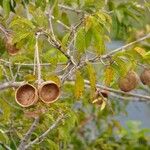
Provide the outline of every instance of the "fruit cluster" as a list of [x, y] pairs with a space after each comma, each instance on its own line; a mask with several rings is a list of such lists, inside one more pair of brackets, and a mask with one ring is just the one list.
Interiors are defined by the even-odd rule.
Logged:
[[128, 92], [136, 88], [139, 82], [139, 78], [143, 84], [146, 85], [150, 85], [150, 69], [148, 68], [147, 68], [141, 73], [140, 78], [137, 73], [133, 71], [129, 71], [126, 76], [119, 79], [119, 81], [118, 85], [121, 90], [125, 92]]

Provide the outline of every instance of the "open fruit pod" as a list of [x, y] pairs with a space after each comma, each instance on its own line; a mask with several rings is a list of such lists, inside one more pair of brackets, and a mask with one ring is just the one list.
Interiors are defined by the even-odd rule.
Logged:
[[21, 86], [16, 90], [15, 97], [16, 101], [20, 106], [24, 107], [28, 107], [34, 104], [38, 101], [38, 92], [36, 88], [30, 84], [27, 83]]
[[45, 103], [50, 104], [48, 103], [52, 103], [56, 101], [57, 101], [60, 95], [60, 89], [58, 85], [53, 81], [47, 81], [45, 82], [44, 82], [40, 85], [39, 90], [39, 98]]

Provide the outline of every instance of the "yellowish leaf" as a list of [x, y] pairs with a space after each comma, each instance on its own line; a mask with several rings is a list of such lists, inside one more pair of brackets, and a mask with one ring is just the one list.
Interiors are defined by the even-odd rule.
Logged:
[[46, 76], [46, 80], [50, 80], [55, 82], [56, 84], [60, 86], [61, 85], [61, 81], [59, 77], [56, 75], [52, 75], [47, 77]]
[[145, 49], [140, 47], [135, 47], [134, 50], [143, 57], [144, 57], [144, 56], [146, 53]]
[[91, 99], [93, 99], [93, 95], [95, 94], [96, 86], [96, 73], [94, 68], [92, 64], [88, 63], [87, 66], [87, 67], [89, 78], [91, 89]]
[[105, 72], [105, 76], [104, 74], [105, 80], [105, 85], [108, 86], [109, 86], [112, 81], [113, 81], [114, 74], [114, 70], [111, 66], [107, 66], [109, 67], [106, 67]]
[[82, 76], [80, 71], [76, 71], [76, 75], [75, 86], [75, 96], [78, 100], [82, 95], [84, 90], [84, 80]]
[[24, 79], [26, 80], [24, 81], [32, 82], [36, 80], [36, 76], [31, 74], [27, 74], [28, 75], [25, 75]]
[[101, 104], [100, 108], [101, 112], [106, 106], [106, 100], [103, 100], [102, 104]]
[[87, 32], [92, 26], [92, 16], [87, 16], [85, 20], [85, 31]]

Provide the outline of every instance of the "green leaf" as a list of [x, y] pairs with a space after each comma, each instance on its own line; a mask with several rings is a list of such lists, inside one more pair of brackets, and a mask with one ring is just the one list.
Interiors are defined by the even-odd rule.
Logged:
[[46, 141], [47, 141], [49, 145], [48, 148], [49, 146], [51, 150], [59, 150], [59, 146], [56, 144], [57, 143], [47, 138]]
[[0, 67], [0, 79], [4, 78], [3, 77], [3, 70], [1, 65]]
[[2, 129], [0, 129], [0, 141], [1, 141], [8, 144], [9, 142], [9, 138], [8, 137]]
[[84, 28], [80, 28], [77, 32], [75, 43], [75, 45], [76, 49], [80, 52], [78, 53], [82, 53], [81, 54], [85, 52], [86, 45], [85, 44], [85, 32]]
[[3, 6], [4, 12], [6, 17], [8, 17], [10, 12], [10, 0], [3, 0]]
[[62, 12], [61, 16], [62, 18], [62, 22], [67, 25], [71, 24], [69, 23], [69, 19], [67, 13], [63, 12]]
[[50, 75], [52, 76], [48, 76], [44, 79], [48, 80], [53, 81], [59, 86], [60, 86], [61, 82], [60, 78], [56, 75]]
[[37, 7], [41, 7], [43, 11], [45, 9], [46, 5], [46, 1], [40, 0], [36, 0], [35, 3]]
[[43, 11], [39, 8], [36, 9], [32, 8], [30, 9], [30, 13], [31, 13], [33, 17], [32, 21], [34, 24], [35, 25], [40, 28], [48, 28], [48, 20]]
[[58, 18], [59, 14], [59, 13], [58, 0], [53, 0], [53, 7], [52, 5], [53, 9], [53, 14], [55, 18]]
[[30, 34], [30, 32], [23, 32], [19, 31], [21, 32], [17, 32], [14, 37], [13, 39], [13, 43], [17, 43], [21, 41], [23, 39], [27, 38]]
[[85, 30], [86, 32], [91, 28], [93, 23], [92, 24], [93, 20], [93, 18], [91, 15], [89, 17], [88, 15], [85, 19]]
[[144, 54], [144, 59], [150, 59], [150, 51], [149, 51]]
[[[10, 118], [11, 113], [11, 109], [9, 105], [8, 105], [6, 101], [5, 103], [5, 99], [0, 99], [0, 105], [3, 112], [4, 113], [0, 115], [0, 122], [8, 122]], [[7, 98], [6, 99], [7, 101]]]
[[29, 75], [25, 75], [24, 79], [26, 80], [24, 81], [32, 82], [36, 80], [36, 76], [31, 74], [27, 74]]
[[92, 39], [92, 30], [91, 29], [89, 30], [85, 33], [85, 39], [86, 49], [90, 46]]
[[102, 32], [99, 32], [99, 29], [96, 29], [99, 27], [93, 27], [92, 29], [94, 41], [94, 47], [97, 54], [99, 55], [103, 54], [105, 50], [104, 37]]
[[25, 18], [21, 17], [18, 17], [14, 19], [9, 25], [10, 28], [16, 27], [14, 26], [20, 27], [21, 30], [21, 28], [24, 29], [29, 28], [30, 29], [34, 29], [35, 27], [31, 21]]
[[78, 100], [82, 95], [84, 90], [84, 80], [82, 76], [80, 71], [76, 71], [76, 75], [75, 84], [75, 96]]
[[70, 33], [67, 33], [62, 39], [62, 45], [64, 50], [66, 50], [66, 46], [67, 46], [70, 35]]

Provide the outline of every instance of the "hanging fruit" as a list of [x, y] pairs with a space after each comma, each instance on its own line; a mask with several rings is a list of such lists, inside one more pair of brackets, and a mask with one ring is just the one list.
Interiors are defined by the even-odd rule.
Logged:
[[125, 92], [128, 92], [136, 88], [137, 84], [138, 86], [139, 79], [138, 75], [133, 71], [129, 71], [125, 77], [120, 78], [118, 85], [121, 90]]
[[145, 68], [147, 69], [143, 69], [145, 70], [141, 73], [140, 78], [141, 82], [145, 85], [150, 85], [150, 69], [149, 68]]

